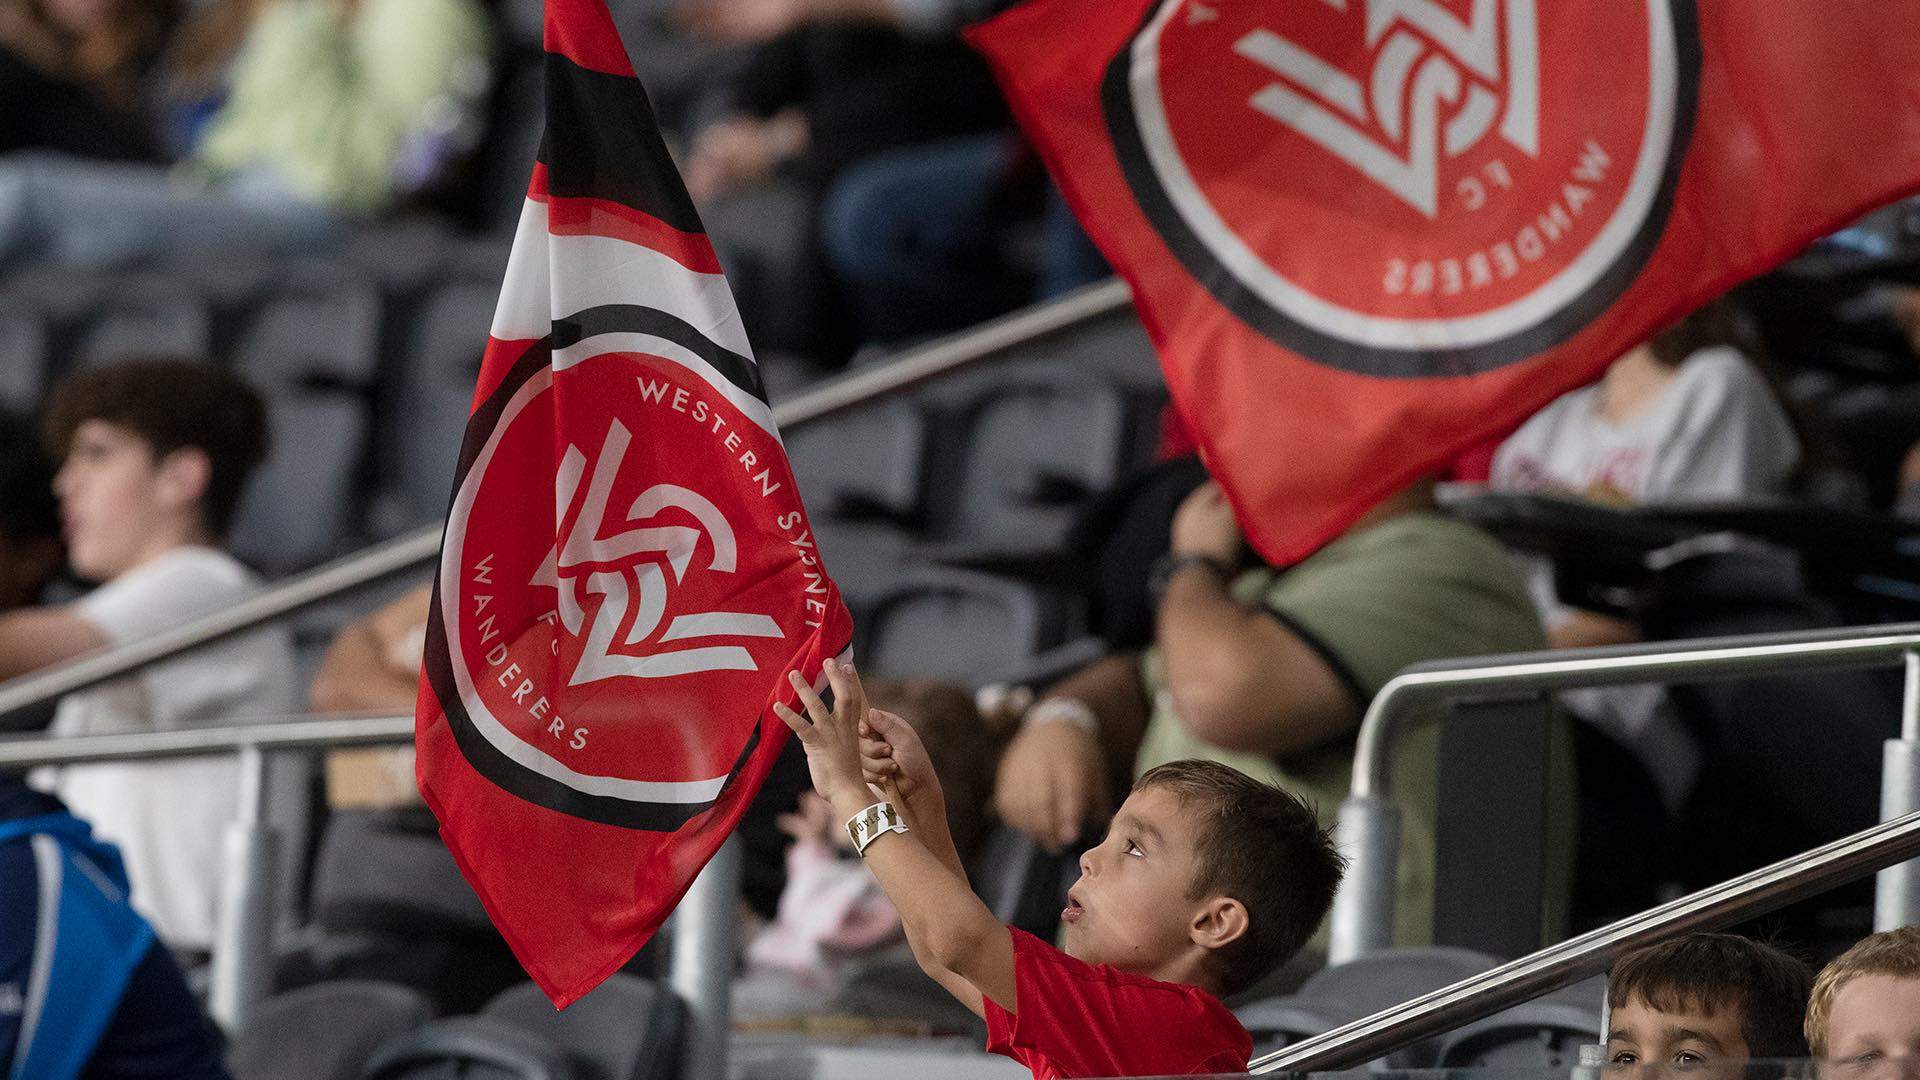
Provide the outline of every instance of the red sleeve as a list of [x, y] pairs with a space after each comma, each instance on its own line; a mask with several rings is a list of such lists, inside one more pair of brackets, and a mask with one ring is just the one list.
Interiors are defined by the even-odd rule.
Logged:
[[986, 1049], [1022, 1062], [1038, 1080], [1058, 1078], [1189, 1075], [1208, 1072], [1244, 1072], [1251, 1053], [1251, 1038], [1227, 1009], [1204, 991], [1083, 963], [1022, 931], [1011, 930], [1015, 961], [1016, 1012], [1009, 1012], [988, 999], [983, 1000], [989, 1035]]

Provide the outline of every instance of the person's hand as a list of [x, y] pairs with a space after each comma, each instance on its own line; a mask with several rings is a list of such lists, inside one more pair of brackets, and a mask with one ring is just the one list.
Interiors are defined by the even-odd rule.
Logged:
[[809, 140], [809, 129], [804, 116], [795, 110], [787, 110], [768, 120], [739, 114], [709, 124], [695, 139], [682, 174], [690, 195], [697, 201], [710, 201], [769, 177], [781, 163], [803, 152]]
[[1111, 810], [1107, 764], [1096, 734], [1064, 721], [1026, 725], [1013, 739], [1003, 755], [997, 772], [994, 801], [1000, 821], [1029, 835], [1048, 852], [1058, 855], [1080, 839], [1089, 817], [1104, 816]]
[[822, 664], [835, 700], [830, 710], [798, 671], [789, 672], [789, 679], [805, 711], [804, 717], [778, 700], [773, 705], [774, 712], [792, 729], [804, 747], [814, 789], [841, 813], [846, 805], [864, 806], [870, 792], [862, 778], [859, 730], [868, 712], [864, 690], [850, 664], [830, 658]]
[[1216, 482], [1208, 481], [1189, 494], [1174, 514], [1171, 530], [1171, 552], [1175, 555], [1195, 555], [1208, 557], [1230, 566], [1237, 562], [1245, 546], [1245, 540], [1231, 506]]
[[916, 810], [944, 814], [944, 796], [930, 758], [921, 739], [905, 719], [883, 710], [871, 709], [862, 731], [861, 750], [863, 777], [866, 783], [901, 799]]
[[742, 44], [759, 43], [776, 37], [797, 26], [809, 16], [812, 5], [806, 0], [692, 0], [677, 7], [675, 14], [679, 22], [694, 34], [715, 42]]

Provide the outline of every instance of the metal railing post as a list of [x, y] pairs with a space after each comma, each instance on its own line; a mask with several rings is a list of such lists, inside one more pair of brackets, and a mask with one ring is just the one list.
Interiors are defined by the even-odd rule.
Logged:
[[[1881, 821], [1890, 821], [1920, 809], [1920, 651], [1909, 651], [1904, 654], [1904, 687], [1900, 738], [1887, 740], [1883, 748]], [[1877, 875], [1873, 926], [1876, 932], [1920, 923], [1920, 859], [1889, 867]]]
[[1349, 869], [1336, 894], [1330, 917], [1329, 962], [1334, 966], [1392, 946], [1401, 820], [1401, 809], [1391, 800], [1368, 796], [1350, 796], [1340, 806], [1335, 833], [1336, 846], [1349, 859]]
[[695, 880], [672, 916], [671, 986], [689, 1006], [689, 1031], [683, 1046], [681, 1075], [689, 1077], [726, 1077], [730, 1024], [730, 992], [735, 952], [735, 909], [739, 896], [742, 867], [742, 845], [737, 835], [729, 837]]
[[271, 993], [277, 838], [267, 816], [270, 787], [267, 753], [257, 746], [246, 746], [239, 750], [239, 814], [224, 836], [222, 876], [212, 966], [210, 1012], [228, 1033], [238, 1031], [247, 1021], [253, 1007]]

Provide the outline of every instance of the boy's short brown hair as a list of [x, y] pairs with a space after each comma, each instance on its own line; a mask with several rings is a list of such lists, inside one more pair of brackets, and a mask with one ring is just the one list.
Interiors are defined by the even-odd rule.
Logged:
[[89, 420], [100, 420], [130, 431], [149, 443], [156, 460], [182, 448], [198, 448], [210, 461], [209, 477], [201, 508], [204, 526], [218, 539], [228, 532], [248, 474], [264, 459], [268, 440], [266, 405], [260, 395], [242, 380], [203, 361], [173, 358], [135, 359], [81, 372], [64, 380], [53, 392], [44, 423], [48, 449], [56, 460], [64, 461], [78, 427]]
[[1699, 932], [1634, 951], [1617, 962], [1608, 975], [1608, 1007], [1618, 1009], [1636, 997], [1656, 1011], [1676, 1013], [1694, 1011], [1711, 1016], [1730, 1008], [1740, 1011], [1742, 1038], [1753, 1058], [1801, 1058], [1808, 1052], [1800, 1027], [1812, 984], [1812, 971], [1805, 962], [1773, 946], [1731, 934]]
[[1846, 983], [1861, 975], [1880, 975], [1920, 979], [1920, 926], [1908, 926], [1871, 935], [1856, 944], [1822, 969], [1814, 983], [1805, 1018], [1805, 1036], [1813, 1057], [1826, 1058], [1829, 1049], [1828, 1028], [1835, 996]]
[[1197, 814], [1198, 834], [1195, 877], [1188, 890], [1194, 900], [1214, 894], [1236, 899], [1248, 909], [1248, 932], [1216, 953], [1219, 983], [1225, 996], [1247, 989], [1298, 951], [1311, 938], [1330, 907], [1346, 865], [1312, 807], [1301, 798], [1215, 761], [1184, 760], [1158, 766], [1141, 775], [1132, 790], [1169, 789]]

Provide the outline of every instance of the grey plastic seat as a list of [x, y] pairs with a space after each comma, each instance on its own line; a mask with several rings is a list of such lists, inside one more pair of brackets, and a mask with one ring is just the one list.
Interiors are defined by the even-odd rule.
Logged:
[[368, 405], [359, 392], [331, 387], [310, 388], [281, 386], [265, 388], [269, 405], [272, 445], [266, 460], [250, 480], [239, 507], [230, 546], [241, 559], [273, 573], [306, 568], [338, 552], [349, 540], [355, 515], [355, 503], [371, 425]]
[[365, 1080], [580, 1080], [561, 1051], [550, 1043], [510, 1023], [488, 1017], [457, 1017], [433, 1022], [393, 1040], [378, 1050], [360, 1076]]
[[380, 482], [395, 504], [395, 513], [406, 523], [425, 521], [443, 513], [451, 498], [451, 486], [498, 294], [498, 283], [461, 280], [441, 287], [423, 303], [411, 330], [378, 441]]
[[369, 1059], [384, 1044], [419, 1028], [431, 1018], [431, 1008], [422, 996], [410, 989], [389, 983], [366, 980], [342, 980], [307, 987], [275, 996], [260, 1004], [229, 1046], [228, 1061], [235, 1080], [356, 1080]]
[[[1458, 947], [1390, 949], [1322, 970], [1307, 978], [1296, 993], [1243, 1006], [1235, 1012], [1255, 1039], [1257, 1055], [1309, 1036], [1316, 1035], [1496, 967], [1499, 961], [1490, 955]], [[1431, 1068], [1440, 1050], [1431, 1040], [1405, 1049], [1383, 1059], [1387, 1069]]]
[[262, 385], [316, 384], [361, 387], [370, 385], [377, 371], [381, 308], [378, 289], [349, 267], [330, 263], [289, 264], [286, 277], [257, 302], [247, 316], [232, 349], [231, 364], [238, 372]]
[[489, 918], [440, 838], [433, 833], [391, 827], [380, 812], [340, 812], [330, 814], [313, 871], [311, 917], [319, 927], [337, 930], [391, 930], [410, 932], [457, 930], [484, 933], [490, 930]]
[[71, 365], [77, 368], [104, 366], [124, 359], [161, 356], [196, 358], [209, 356], [213, 344], [212, 317], [206, 301], [183, 279], [153, 275], [126, 279], [109, 291], [76, 331], [68, 350]]
[[1046, 550], [1061, 543], [1085, 499], [1115, 483], [1127, 457], [1129, 410], [1126, 394], [1115, 384], [1097, 375], [1029, 369], [979, 383], [974, 395], [952, 412], [941, 436], [931, 489], [943, 493], [932, 504], [938, 512], [933, 531], [943, 543], [1005, 551]]
[[0, 408], [24, 413], [32, 411], [46, 390], [48, 347], [46, 328], [36, 313], [10, 296], [0, 296]]
[[787, 433], [784, 440], [795, 475], [813, 517], [861, 520], [881, 520], [906, 529], [917, 522], [925, 477], [928, 425], [925, 413], [911, 402], [895, 401], [810, 424]]
[[948, 570], [922, 570], [908, 575], [873, 599], [856, 631], [860, 655], [868, 657], [873, 671], [890, 676], [918, 675], [949, 679], [970, 685], [994, 679], [1060, 639], [1064, 616], [1059, 599], [1032, 586], [985, 574]]
[[647, 979], [618, 972], [563, 1011], [557, 1010], [531, 982], [505, 991], [485, 1007], [482, 1017], [516, 1026], [560, 1049], [577, 1080], [672, 1080], [677, 1075], [686, 1019], [686, 1007], [671, 989]]
[[1463, 1027], [1442, 1037], [1435, 1066], [1442, 1068], [1559, 1069], [1579, 1064], [1579, 1047], [1604, 1040], [1601, 1025], [1606, 988], [1604, 977], [1587, 980]]

